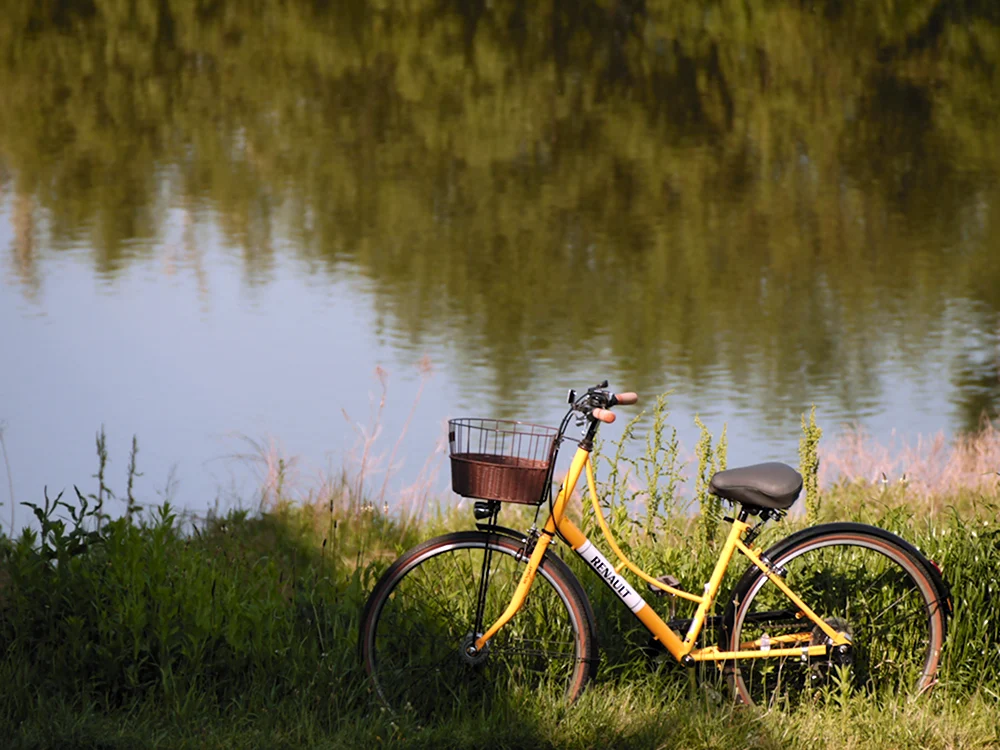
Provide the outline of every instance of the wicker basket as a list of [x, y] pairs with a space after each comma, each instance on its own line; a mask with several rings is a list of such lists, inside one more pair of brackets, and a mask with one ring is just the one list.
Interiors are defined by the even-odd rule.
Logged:
[[513, 421], [473, 418], [449, 420], [449, 437], [453, 492], [466, 497], [532, 505], [537, 505], [544, 501], [549, 485], [550, 468], [554, 455], [557, 429]]

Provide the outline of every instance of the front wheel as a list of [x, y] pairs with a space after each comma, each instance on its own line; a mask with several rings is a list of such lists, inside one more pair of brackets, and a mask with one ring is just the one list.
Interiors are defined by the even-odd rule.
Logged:
[[[830, 648], [824, 657], [805, 656], [737, 659], [727, 666], [737, 698], [742, 703], [788, 707], [804, 699], [815, 699], [830, 691], [879, 695], [914, 695], [926, 691], [935, 683], [946, 626], [946, 597], [932, 578], [929, 567], [916, 550], [886, 531], [858, 524], [837, 524], [805, 530], [775, 545], [763, 555], [798, 597], [837, 631], [846, 634], [852, 643], [848, 648]], [[726, 615], [729, 651], [754, 651], [828, 644], [825, 632], [808, 619], [758, 568], [752, 567], [736, 586]]]
[[[362, 617], [360, 648], [362, 660], [377, 697], [392, 710], [421, 718], [460, 705], [476, 707], [510, 691], [526, 689], [534, 693], [547, 692], [572, 702], [581, 692], [598, 664], [590, 607], [577, 580], [561, 560], [546, 554], [523, 607], [478, 654], [470, 655], [467, 646], [499, 617], [509, 602], [525, 568], [523, 546], [516, 540], [482, 532], [457, 532], [432, 539], [408, 551], [389, 568], [374, 588]], [[477, 619], [484, 559], [489, 556], [488, 584], [478, 624]]]

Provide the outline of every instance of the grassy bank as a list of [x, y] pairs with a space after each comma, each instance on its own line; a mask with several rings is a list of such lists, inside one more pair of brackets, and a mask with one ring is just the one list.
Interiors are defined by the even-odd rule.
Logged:
[[[955, 603], [939, 686], [932, 695], [915, 701], [883, 702], [835, 694], [788, 712], [734, 708], [719, 678], [709, 670], [690, 672], [658, 658], [634, 620], [603, 587], [581, 574], [597, 614], [603, 651], [598, 679], [575, 707], [540, 704], [532, 696], [512, 695], [486, 710], [473, 705], [426, 725], [392, 719], [372, 700], [356, 657], [358, 622], [363, 603], [376, 578], [402, 550], [442, 530], [472, 527], [472, 511], [447, 505], [418, 518], [387, 514], [358, 496], [351, 480], [329, 485], [313, 501], [288, 503], [278, 482], [260, 513], [234, 512], [198, 523], [184, 522], [167, 506], [141, 513], [127, 488], [129, 514], [110, 520], [101, 511], [109, 491], [102, 478], [95, 493], [44, 502], [34, 509], [38, 530], [0, 541], [0, 737], [10, 738], [5, 747], [528, 747], [838, 747], [946, 748], [1000, 746], [1000, 603], [994, 592], [1000, 549], [994, 495], [982, 488], [935, 496], [933, 504], [914, 504], [905, 485], [846, 480], [820, 491], [814, 486], [806, 504], [816, 520], [853, 519], [874, 523], [901, 534], [942, 565], [952, 585]], [[704, 478], [725, 463], [725, 447], [705, 433], [694, 466], [682, 467], [662, 403], [638, 459], [612, 445], [604, 451], [602, 501], [617, 536], [643, 568], [676, 574], [686, 588], [698, 590], [716, 556], [721, 510], [704, 491]], [[803, 514], [772, 525], [767, 535], [774, 540], [806, 522]], [[802, 467], [815, 474], [815, 443], [806, 424]], [[515, 527], [526, 525], [525, 511], [510, 510], [500, 519]], [[593, 527], [593, 517], [584, 509], [580, 523]]]

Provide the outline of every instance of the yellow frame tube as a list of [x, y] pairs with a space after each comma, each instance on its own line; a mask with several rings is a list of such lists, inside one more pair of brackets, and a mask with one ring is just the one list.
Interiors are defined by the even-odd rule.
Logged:
[[[813, 612], [760, 557], [760, 553], [743, 543], [742, 535], [750, 526], [741, 520], [734, 520], [704, 594], [700, 596], [669, 586], [651, 577], [627, 559], [615, 541], [600, 509], [590, 452], [578, 447], [567, 475], [510, 602], [500, 617], [474, 643], [476, 650], [480, 650], [523, 606], [539, 566], [558, 526], [559, 533], [593, 568], [597, 559], [610, 568], [609, 564], [595, 547], [596, 558], [587, 561], [583, 549], [591, 543], [571, 520], [565, 517], [565, 510], [582, 472], [586, 472], [588, 488], [599, 526], [606, 541], [621, 561], [621, 565], [611, 568], [617, 575], [623, 566], [652, 585], [672, 595], [699, 603], [688, 632], [682, 640], [633, 589], [641, 604], [632, 611], [657, 640], [678, 660], [687, 655], [696, 661], [714, 661], [791, 656], [820, 656], [826, 654], [826, 646], [820, 645], [762, 650], [721, 651], [715, 646], [699, 649], [692, 649], [703, 626], [734, 553], [738, 550], [763, 572], [808, 619], [820, 627], [836, 646], [849, 643], [849, 639], [837, 632]], [[782, 643], [804, 640], [803, 633], [776, 637], [772, 642]], [[759, 640], [746, 645], [759, 645]]]
[[475, 642], [474, 647], [478, 651], [512, 618], [523, 605], [542, 559], [555, 533], [556, 521], [560, 520], [560, 531], [568, 541], [575, 545], [573, 537], [581, 544], [586, 543], [586, 537], [570, 523], [565, 530], [561, 521], [565, 508], [583, 469], [589, 458], [589, 453], [578, 447], [565, 481], [557, 496], [552, 512], [536, 542], [535, 547], [509, 604], [498, 620], [489, 627]]
[[736, 548], [736, 544], [741, 544], [740, 537], [744, 531], [748, 528], [748, 524], [735, 518], [709, 582], [706, 586], [706, 591], [704, 599], [697, 609], [684, 641], [688, 652], [692, 649], [695, 641], [703, 626], [709, 609], [714, 602], [723, 578]]
[[[638, 601], [635, 607], [628, 607], [658, 641], [678, 660], [691, 649], [681, 639], [643, 599], [639, 594], [626, 583], [626, 596], [634, 595]], [[568, 518], [561, 518], [559, 525], [560, 532], [572, 545], [574, 550], [600, 575], [607, 581], [608, 576], [603, 570], [614, 570], [597, 548], [592, 545], [584, 534]], [[621, 599], [625, 601], [619, 589], [613, 586]], [[614, 576], [618, 576], [617, 570]]]
[[588, 460], [586, 464], [586, 476], [593, 509], [604, 538], [621, 562], [621, 566], [616, 566], [616, 571], [620, 571], [622, 565], [651, 585], [677, 597], [686, 599], [701, 604], [705, 601], [703, 597], [672, 587], [657, 580], [640, 569], [629, 560], [625, 556], [615, 541], [600, 509], [596, 488], [596, 480], [594, 474], [592, 462]]
[[760, 558], [760, 554], [755, 550], [749, 548], [740, 540], [736, 540], [736, 546], [754, 565], [760, 569], [771, 582], [775, 584], [806, 617], [818, 626], [831, 641], [835, 645], [849, 644], [850, 640], [842, 634], [837, 631], [824, 621], [789, 588], [782, 577], [776, 573], [765, 563]]
[[815, 645], [795, 648], [771, 649], [767, 651], [719, 651], [715, 646], [690, 652], [690, 657], [696, 661], [721, 661], [737, 659], [745, 660], [787, 656], [794, 657], [801, 657], [804, 653], [808, 656], [824, 656], [827, 652], [827, 647], [823, 645]]

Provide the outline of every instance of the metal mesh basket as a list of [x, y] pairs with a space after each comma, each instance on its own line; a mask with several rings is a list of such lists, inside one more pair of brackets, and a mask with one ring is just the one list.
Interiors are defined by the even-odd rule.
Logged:
[[453, 491], [465, 497], [534, 505], [539, 505], [545, 498], [545, 491], [548, 487], [550, 466], [554, 456], [557, 429], [514, 421], [474, 418], [449, 419], [449, 435], [452, 481]]

